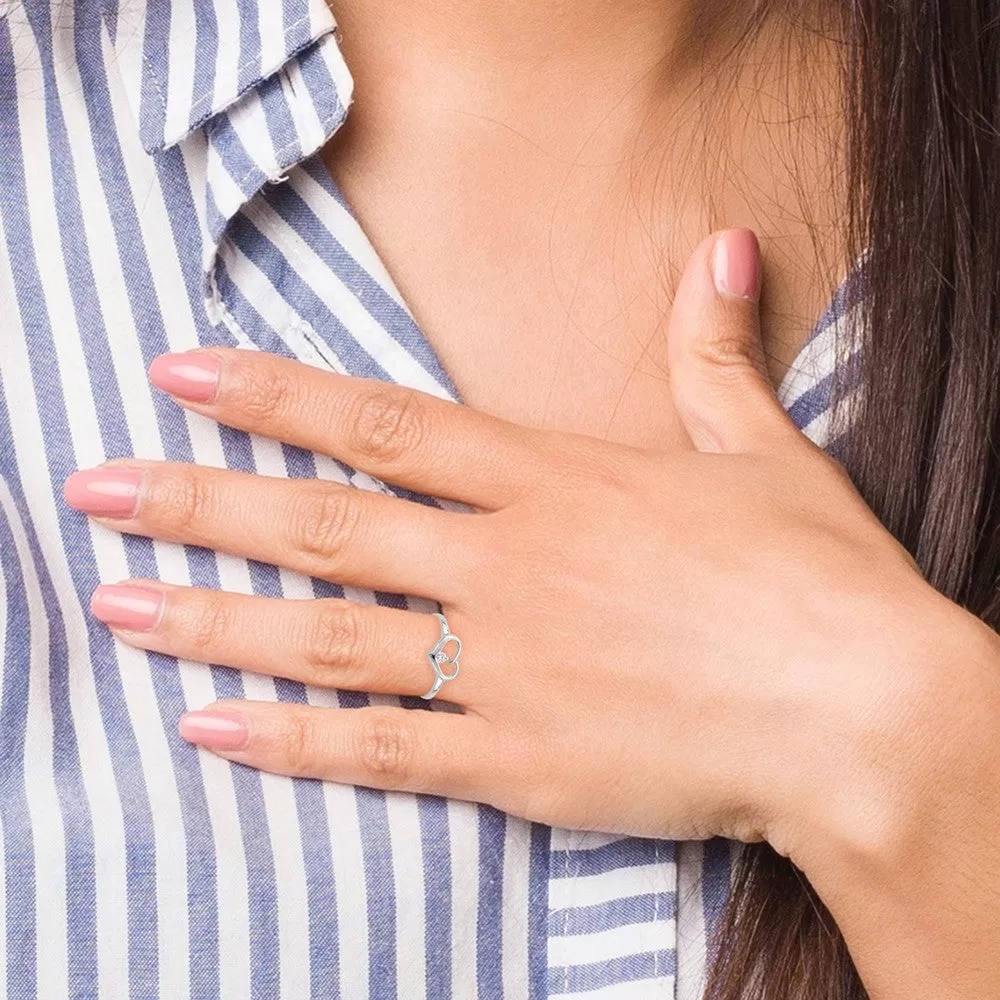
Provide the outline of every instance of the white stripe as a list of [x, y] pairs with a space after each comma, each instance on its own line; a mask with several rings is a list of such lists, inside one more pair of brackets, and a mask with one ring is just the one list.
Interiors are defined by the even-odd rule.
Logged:
[[[658, 864], [648, 864], [621, 868], [595, 875], [551, 878], [549, 884], [549, 906], [551, 910], [594, 905], [643, 894], [674, 891], [676, 887], [676, 867], [671, 861]], [[554, 874], [559, 875], [558, 864]]]
[[300, 150], [314, 150], [326, 140], [326, 130], [321, 122], [314, 102], [308, 98], [305, 80], [302, 73], [300, 60], [297, 58], [290, 61], [279, 76], [283, 95], [295, 126]]
[[[10, 906], [6, 890], [6, 848], [3, 824], [3, 811], [0, 811], [0, 983], [8, 983], [7, 952], [6, 945], [8, 928], [7, 913]], [[0, 572], [0, 709], [4, 702], [4, 682], [9, 668], [17, 669], [17, 664], [9, 661], [7, 657], [6, 638], [8, 626], [8, 606], [7, 587], [9, 583]], [[2, 226], [0, 224], [0, 247], [5, 241]], [[4, 308], [4, 302], [0, 299], [0, 308]], [[3, 315], [10, 315], [8, 310], [4, 309]], [[0, 485], [5, 485], [0, 477]]]
[[[92, 818], [97, 871], [96, 904], [99, 993], [126, 995], [128, 991], [128, 936], [124, 901], [126, 897], [125, 846], [122, 815], [92, 671], [88, 669], [70, 670], [70, 699], [77, 731], [82, 777]], [[46, 454], [44, 433], [33, 389], [24, 331], [9, 333], [0, 338], [0, 358], [7, 385], [21, 388], [9, 410], [22, 485], [38, 533], [50, 540], [48, 568], [64, 620], [70, 664], [89, 664], [87, 629], [62, 545], [57, 512], [47, 465], [37, 459]], [[27, 200], [32, 212], [32, 240], [43, 260], [58, 252], [63, 241], [55, 211], [56, 198], [51, 174], [45, 115], [40, 114], [38, 95], [31, 94], [18, 99], [19, 128], [24, 150]], [[61, 372], [86, 371], [76, 336], [58, 337], [58, 331], [75, 331], [77, 322], [66, 275], [60, 268], [52, 266], [40, 270], [52, 329], [62, 349], [52, 359], [52, 377], [58, 380]], [[39, 59], [28, 32], [13, 31], [14, 61], [29, 79], [40, 72]], [[99, 458], [92, 444], [101, 440], [96, 427], [78, 425], [70, 413], [70, 428], [79, 457]], [[66, 927], [42, 928], [51, 937], [44, 963], [60, 968], [66, 949]], [[45, 827], [39, 831], [49, 845], [58, 832]], [[0, 260], [0, 278], [10, 274], [6, 259]], [[53, 884], [60, 887], [64, 874], [57, 874]], [[61, 855], [61, 845], [49, 847]], [[63, 381], [72, 386], [76, 377]], [[0, 295], [13, 301], [12, 293]]]
[[[331, 34], [321, 40], [318, 50], [321, 54], [332, 77], [337, 94], [341, 103], [345, 108], [349, 107], [353, 100], [354, 82], [335, 35]], [[314, 5], [325, 4], [325, 0], [310, 0]]]
[[[199, 757], [215, 847], [218, 912], [220, 991], [222, 998], [250, 995], [249, 966], [248, 888], [245, 856], [237, 835], [240, 823], [230, 764], [204, 752]], [[166, 328], [170, 350], [181, 351], [198, 346], [195, 318], [192, 314], [153, 161], [132, 143], [123, 141], [124, 159], [131, 190], [144, 194], [138, 202], [140, 231], [149, 260], [155, 297]], [[198, 415], [186, 415], [196, 462], [223, 468], [225, 462], [216, 425]], [[188, 708], [200, 708], [216, 699], [210, 673], [202, 666], [182, 661], [178, 668]], [[183, 585], [191, 584], [183, 547], [159, 543], [156, 551], [163, 580]], [[222, 586], [250, 586], [244, 562], [230, 556], [218, 560]], [[124, 96], [112, 77], [112, 101], [120, 134], [124, 124]], [[159, 445], [145, 457], [162, 457]], [[148, 670], [146, 662], [134, 668]]]
[[387, 822], [390, 835], [395, 891], [396, 925], [396, 958], [397, 968], [406, 972], [397, 977], [397, 994], [400, 1000], [426, 1000], [426, 971], [425, 878], [417, 800], [413, 795], [390, 792], [386, 794]]
[[621, 983], [588, 991], [568, 993], [550, 994], [548, 1000], [674, 1000], [674, 977], [666, 976], [655, 980], [647, 979]]
[[310, 32], [314, 38], [325, 32], [332, 31], [335, 26], [334, 16], [327, 0], [308, 0], [308, 16], [310, 23]]
[[28, 669], [29, 685], [24, 754], [25, 791], [33, 838], [34, 855], [37, 989], [39, 996], [63, 997], [68, 989], [68, 958], [64, 944], [67, 925], [64, 828], [54, 781], [53, 728], [49, 687], [49, 640], [45, 608], [35, 567], [13, 498], [4, 480], [0, 477], [0, 505], [13, 535], [16, 554], [21, 567], [28, 605], [28, 621], [19, 623], [22, 637], [28, 639], [28, 664], [7, 661], [6, 669]]
[[258, 25], [261, 44], [260, 61], [262, 77], [271, 76], [287, 59], [283, 4], [270, 2], [266, 0], [258, 0]]
[[672, 918], [623, 926], [587, 934], [549, 937], [548, 946], [548, 963], [550, 968], [559, 968], [614, 960], [621, 957], [671, 949], [676, 944], [675, 924]]
[[447, 801], [451, 865], [452, 911], [452, 995], [457, 998], [474, 997], [478, 996], [477, 963], [477, 927], [479, 884], [479, 822], [478, 807], [463, 802]]
[[551, 832], [550, 843], [550, 851], [557, 852], [571, 850], [585, 850], [601, 848], [610, 844], [620, 842], [628, 838], [621, 835], [614, 835], [588, 831], [577, 831], [553, 828]]
[[235, 99], [238, 89], [240, 66], [243, 56], [239, 42], [241, 30], [240, 4], [235, 0], [214, 0], [218, 37], [215, 72], [214, 96], [212, 102], [213, 108], [218, 109], [226, 107]]
[[504, 850], [502, 899], [503, 903], [502, 922], [502, 976], [504, 995], [514, 998], [528, 996], [530, 992], [529, 973], [530, 960], [529, 949], [530, 913], [533, 905], [530, 896], [531, 823], [514, 817], [507, 817]]
[[[150, 0], [129, 0], [129, 3], [118, 3], [115, 42], [115, 55], [113, 59], [103, 58], [110, 77], [117, 73], [123, 79], [132, 111], [132, 118], [126, 131], [119, 130], [118, 135], [131, 137], [136, 131], [135, 123], [141, 120], [142, 112], [140, 104], [143, 89], [142, 82], [146, 66], [143, 50], [146, 26], [146, 12]], [[105, 41], [109, 41], [106, 30], [102, 33]]]
[[178, 140], [188, 131], [190, 114], [192, 110], [192, 97], [198, 97], [194, 92], [195, 62], [197, 49], [196, 40], [196, 25], [193, 0], [171, 0], [169, 5], [170, 23], [169, 56], [164, 137], [168, 143]]
[[778, 389], [778, 397], [783, 406], [787, 409], [801, 396], [834, 370], [836, 357], [838, 323], [831, 323], [816, 334], [802, 349], [790, 366]]

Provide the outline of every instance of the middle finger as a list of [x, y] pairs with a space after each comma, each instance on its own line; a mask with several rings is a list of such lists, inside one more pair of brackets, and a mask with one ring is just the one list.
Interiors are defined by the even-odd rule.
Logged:
[[308, 575], [366, 588], [424, 596], [450, 604], [458, 589], [456, 583], [471, 552], [471, 527], [478, 515], [453, 512], [325, 481], [281, 479], [178, 463], [129, 463], [76, 473], [66, 481], [66, 502], [115, 530], [219, 550], [294, 570]]

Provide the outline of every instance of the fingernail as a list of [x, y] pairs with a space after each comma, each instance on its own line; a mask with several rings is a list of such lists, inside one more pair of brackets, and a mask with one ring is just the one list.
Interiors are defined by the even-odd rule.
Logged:
[[209, 403], [214, 400], [218, 389], [220, 366], [219, 359], [210, 354], [195, 351], [184, 353], [165, 354], [154, 359], [149, 370], [150, 381], [157, 387], [171, 395], [192, 402]]
[[136, 469], [107, 467], [75, 473], [68, 478], [64, 486], [64, 496], [68, 505], [75, 509], [93, 516], [116, 518], [129, 518], [134, 515], [138, 501], [141, 472]]
[[149, 588], [126, 585], [102, 585], [95, 590], [91, 602], [92, 613], [100, 620], [108, 625], [132, 631], [143, 632], [149, 631], [157, 625], [160, 619], [164, 602], [164, 594]]
[[245, 719], [236, 713], [219, 711], [198, 711], [187, 713], [181, 717], [178, 726], [179, 733], [185, 740], [213, 750], [233, 751], [243, 749], [249, 738], [249, 728]]
[[717, 291], [722, 295], [757, 301], [760, 295], [760, 251], [757, 236], [749, 229], [732, 229], [721, 234], [715, 242], [713, 267], [714, 281]]

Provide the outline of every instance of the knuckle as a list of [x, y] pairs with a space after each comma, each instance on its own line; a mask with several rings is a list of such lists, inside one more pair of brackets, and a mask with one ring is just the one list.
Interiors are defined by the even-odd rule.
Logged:
[[759, 370], [758, 360], [746, 340], [734, 333], [728, 335], [722, 334], [701, 341], [697, 347], [697, 355], [700, 363], [721, 378], [746, 376], [748, 374], [758, 374]]
[[363, 632], [359, 610], [356, 606], [348, 604], [320, 608], [311, 617], [306, 640], [306, 658], [311, 666], [322, 669], [340, 669], [356, 666], [362, 658], [364, 650]]
[[154, 476], [147, 490], [146, 500], [147, 510], [160, 522], [179, 532], [186, 533], [211, 519], [212, 493], [202, 477], [194, 468], [180, 467], [165, 475]]
[[287, 408], [288, 402], [292, 395], [292, 390], [286, 377], [272, 364], [264, 363], [262, 359], [254, 357], [252, 364], [246, 364], [239, 366], [233, 393], [238, 401], [237, 406], [252, 425], [265, 425], [273, 421], [277, 415]]
[[364, 396], [359, 403], [352, 424], [352, 445], [361, 455], [379, 462], [392, 462], [416, 448], [425, 437], [427, 417], [425, 409], [419, 402], [415, 392], [379, 386]]
[[567, 498], [579, 492], [579, 480], [583, 481], [590, 487], [613, 493], [628, 492], [633, 489], [637, 481], [633, 467], [633, 456], [627, 453], [623, 456], [618, 448], [608, 449], [603, 442], [582, 441], [575, 453], [568, 456], [563, 465], [564, 477], [561, 482], [555, 479], [564, 489]]
[[295, 714], [288, 717], [280, 735], [281, 750], [289, 771], [293, 773], [307, 775], [316, 771], [322, 763], [324, 755], [324, 748], [315, 727], [302, 716]]
[[302, 491], [295, 501], [291, 519], [293, 543], [299, 552], [328, 562], [342, 550], [347, 540], [356, 533], [359, 511], [354, 491], [348, 488], [325, 488], [318, 490], [311, 487]]
[[206, 653], [219, 647], [232, 632], [232, 613], [226, 602], [215, 596], [207, 596], [197, 601], [191, 608], [184, 624], [187, 632], [189, 641], [194, 650]]
[[385, 781], [396, 783], [405, 782], [412, 773], [416, 738], [413, 724], [407, 719], [397, 714], [390, 715], [379, 712], [372, 712], [359, 719], [356, 737], [356, 755], [363, 772], [380, 784]]

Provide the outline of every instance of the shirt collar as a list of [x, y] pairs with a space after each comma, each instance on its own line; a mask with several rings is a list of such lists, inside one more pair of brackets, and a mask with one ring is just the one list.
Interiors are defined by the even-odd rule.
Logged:
[[353, 95], [353, 81], [337, 42], [335, 20], [324, 0], [100, 0], [118, 68], [144, 147], [149, 154], [165, 157], [188, 178], [202, 224], [202, 259], [206, 308], [213, 324], [224, 320], [224, 309], [215, 278], [220, 245], [233, 218], [268, 182], [279, 183], [296, 163], [316, 153], [343, 124]]
[[297, 91], [292, 62], [313, 50], [321, 48], [330, 73], [329, 86], [334, 89], [345, 112], [351, 97], [351, 78], [343, 63], [335, 37], [335, 20], [326, 0], [101, 0], [108, 29], [144, 149], [151, 153], [176, 145], [196, 131], [208, 126], [223, 113], [250, 102], [266, 81], [280, 81], [283, 97], [296, 130], [300, 157], [314, 135], [306, 135], [316, 94]]

